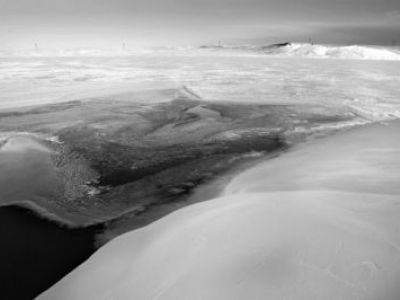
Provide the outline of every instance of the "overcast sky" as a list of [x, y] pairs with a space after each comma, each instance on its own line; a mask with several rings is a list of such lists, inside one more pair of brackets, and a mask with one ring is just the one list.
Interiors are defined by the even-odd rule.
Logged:
[[400, 41], [400, 0], [212, 0], [0, 0], [0, 48], [29, 48], [36, 42], [43, 47], [62, 48], [85, 47], [117, 47], [125, 40], [129, 47], [145, 46], [199, 44], [218, 40], [227, 41], [258, 41], [275, 42], [291, 40], [301, 41], [309, 38], [322, 43], [344, 43], [389, 44], [394, 40]]

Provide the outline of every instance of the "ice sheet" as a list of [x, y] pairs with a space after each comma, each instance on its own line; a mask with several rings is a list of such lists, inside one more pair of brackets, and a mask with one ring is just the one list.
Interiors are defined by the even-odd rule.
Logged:
[[195, 53], [187, 55], [180, 52], [166, 53], [147, 53], [131, 56], [98, 57], [94, 56], [80, 57], [26, 57], [0, 58], [0, 108], [70, 100], [101, 95], [150, 89], [186, 86], [202, 98], [208, 100], [274, 103], [321, 104], [329, 106], [344, 107], [368, 120], [381, 120], [400, 116], [400, 62], [393, 61], [327, 60], [304, 58], [279, 58], [262, 55], [244, 55], [228, 52], [223, 55], [210, 53], [199, 55]]

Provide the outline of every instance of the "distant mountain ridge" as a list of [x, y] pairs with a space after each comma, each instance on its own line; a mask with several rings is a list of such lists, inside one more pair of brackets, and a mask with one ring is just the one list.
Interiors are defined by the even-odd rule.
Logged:
[[400, 50], [395, 47], [371, 46], [358, 45], [342, 46], [325, 45], [319, 44], [282, 42], [282, 43], [271, 44], [259, 46], [251, 45], [233, 45], [201, 46], [202, 49], [217, 50], [243, 50], [270, 55], [289, 57], [327, 58], [348, 59], [386, 60], [400, 60]]

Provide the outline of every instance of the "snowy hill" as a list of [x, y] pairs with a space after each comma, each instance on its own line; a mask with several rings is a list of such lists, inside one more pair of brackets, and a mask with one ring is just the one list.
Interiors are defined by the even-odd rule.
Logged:
[[276, 54], [299, 57], [326, 58], [355, 59], [384, 60], [400, 60], [400, 53], [395, 51], [394, 49], [390, 49], [374, 47], [360, 46], [356, 45], [350, 46], [336, 46], [316, 45], [308, 44], [294, 43], [285, 45], [276, 49], [265, 49], [265, 53], [270, 54]]

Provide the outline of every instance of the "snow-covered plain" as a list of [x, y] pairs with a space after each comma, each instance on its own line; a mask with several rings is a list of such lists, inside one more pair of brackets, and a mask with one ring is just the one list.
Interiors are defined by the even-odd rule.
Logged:
[[398, 134], [400, 125], [398, 121], [387, 125], [370, 125], [302, 145], [279, 157], [238, 176], [225, 190], [223, 197], [184, 208], [144, 228], [123, 235], [107, 244], [86, 262], [45, 293], [38, 299], [175, 299], [398, 299], [400, 294], [399, 280], [400, 276], [400, 184], [400, 140]]
[[[77, 52], [62, 55], [51, 53], [35, 56], [28, 55], [0, 56], [0, 108], [7, 108], [53, 102], [60, 102], [91, 97], [159, 89], [180, 87], [184, 85], [206, 100], [273, 103], [320, 104], [331, 106], [347, 107], [369, 120], [377, 120], [400, 116], [399, 90], [400, 82], [400, 60], [387, 61], [387, 52], [397, 55], [393, 49], [376, 49], [358, 46], [336, 47], [292, 44], [279, 50], [280, 55], [271, 55], [260, 49], [252, 50], [209, 49], [163, 50], [125, 55], [120, 53], [103, 55]], [[160, 95], [148, 97], [139, 96], [140, 100], [151, 101], [165, 101]], [[340, 55], [349, 59], [319, 59], [312, 57], [334, 58]], [[365, 59], [350, 59], [360, 57], [360, 53], [366, 57], [375, 57], [375, 60]], [[313, 55], [324, 52], [330, 55]], [[374, 52], [372, 56], [363, 54]]]

